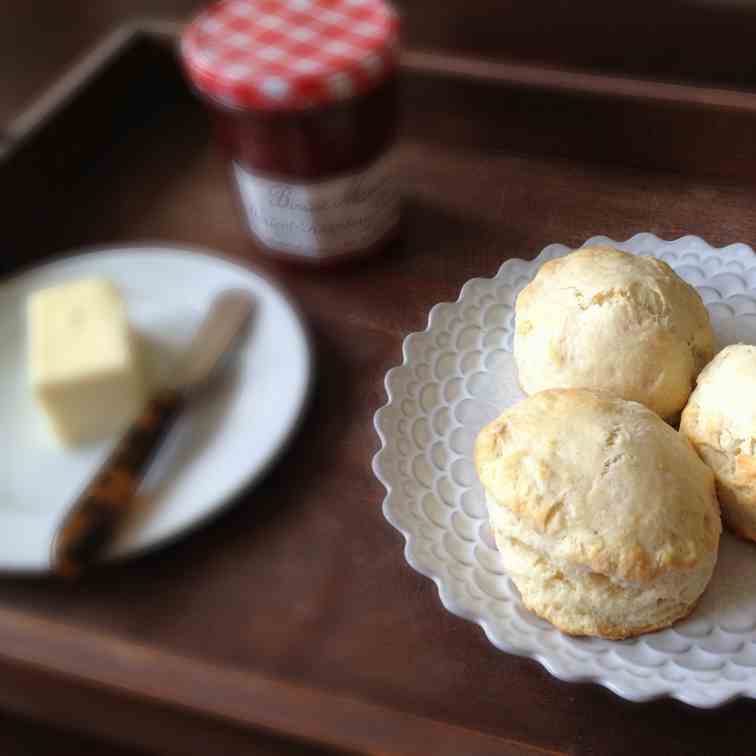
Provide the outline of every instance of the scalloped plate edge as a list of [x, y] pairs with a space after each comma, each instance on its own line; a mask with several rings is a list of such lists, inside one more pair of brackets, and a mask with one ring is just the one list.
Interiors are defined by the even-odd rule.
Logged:
[[[504, 653], [531, 659], [539, 664], [556, 679], [571, 683], [592, 683], [602, 685], [620, 698], [639, 703], [666, 698], [671, 698], [692, 707], [706, 709], [716, 708], [739, 698], [756, 699], [756, 694], [737, 690], [726, 692], [722, 695], [705, 698], [672, 685], [645, 690], [625, 688], [617, 681], [594, 674], [583, 674], [565, 669], [560, 663], [539, 653], [505, 643], [495, 636], [487, 619], [464, 609], [446, 594], [442, 575], [419, 562], [414, 555], [415, 535], [400, 524], [390, 510], [390, 501], [395, 491], [380, 466], [387, 447], [387, 436], [382, 422], [395, 399], [391, 385], [393, 377], [408, 368], [410, 340], [430, 332], [440, 309], [462, 302], [467, 286], [479, 279], [490, 281], [502, 277], [514, 265], [523, 264], [531, 269], [574, 248], [558, 243], [552, 243], [543, 248], [539, 254], [530, 261], [519, 258], [510, 258], [502, 263], [493, 277], [477, 277], [464, 283], [456, 300], [437, 303], [429, 312], [427, 325], [424, 330], [409, 333], [402, 341], [402, 363], [386, 372], [384, 383], [387, 399], [374, 413], [373, 424], [380, 441], [380, 447], [372, 459], [372, 471], [386, 491], [382, 504], [383, 517], [405, 538], [404, 557], [408, 564], [416, 571], [434, 582], [442, 606], [452, 614], [478, 625], [491, 644]], [[640, 254], [637, 248], [688, 244], [692, 243], [719, 254], [733, 254], [739, 257], [756, 254], [752, 247], [744, 243], [735, 243], [715, 248], [699, 236], [685, 235], [668, 241], [648, 232], [639, 232], [623, 241], [617, 241], [603, 235], [595, 235], [588, 238], [580, 247], [602, 244], [608, 244]]]

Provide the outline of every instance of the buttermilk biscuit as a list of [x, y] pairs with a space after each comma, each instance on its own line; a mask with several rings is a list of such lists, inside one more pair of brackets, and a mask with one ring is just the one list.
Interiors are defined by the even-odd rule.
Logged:
[[556, 389], [538, 393], [513, 406], [480, 432], [475, 446], [475, 466], [486, 493], [490, 522], [506, 568], [528, 608], [567, 633], [621, 639], [664, 627], [689, 614], [711, 578], [717, 556], [721, 525], [712, 472], [697, 456], [686, 439], [644, 406], [600, 392], [582, 389]]
[[654, 258], [640, 257], [605, 246], [597, 246], [578, 250], [543, 265], [532, 282], [521, 291], [516, 302], [516, 328], [513, 349], [521, 386], [528, 395], [547, 388], [585, 387], [608, 391], [619, 397], [641, 402], [664, 418], [671, 417], [685, 406], [698, 373], [713, 355], [713, 336], [707, 311], [695, 289], [679, 278], [667, 264]]
[[699, 375], [697, 385], [683, 413], [680, 429], [691, 441], [702, 458], [714, 472], [724, 520], [731, 530], [748, 539], [756, 540], [756, 346], [739, 344], [725, 347]]

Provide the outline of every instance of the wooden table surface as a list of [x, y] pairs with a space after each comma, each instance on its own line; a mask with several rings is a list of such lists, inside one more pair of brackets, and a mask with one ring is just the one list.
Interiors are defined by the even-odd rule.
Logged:
[[[305, 464], [303, 483], [282, 495], [281, 510], [268, 508], [257, 515], [272, 537], [252, 536], [254, 547], [264, 553], [291, 524], [291, 517], [312, 518], [314, 534], [333, 554], [346, 553], [359, 566], [360, 537], [381, 545], [380, 564], [371, 565], [371, 583], [365, 586], [353, 575], [343, 575], [337, 558], [311, 569], [318, 580], [310, 597], [297, 606], [273, 605], [278, 623], [290, 623], [286, 634], [261, 627], [212, 654], [220, 661], [232, 663], [247, 656], [251, 642], [268, 655], [266, 673], [295, 679], [305, 673], [327, 689], [337, 689], [356, 679], [380, 703], [506, 735], [507, 754], [530, 754], [745, 754], [753, 751], [747, 731], [756, 709], [752, 703], [739, 701], [716, 712], [698, 712], [670, 701], [640, 706], [627, 704], [600, 687], [559, 684], [534, 662], [500, 655], [473, 625], [443, 612], [432, 585], [401, 562], [401, 539], [374, 516], [382, 492], [366, 467], [375, 447], [369, 416], [382, 400], [382, 374], [399, 359], [402, 334], [421, 328], [429, 306], [454, 297], [467, 277], [492, 274], [503, 256], [535, 254], [548, 241], [578, 243], [595, 231], [621, 237], [631, 228], [664, 234], [701, 233], [714, 243], [756, 240], [752, 187], [725, 181], [697, 185], [680, 177], [502, 154], [494, 160], [470, 150], [462, 156], [444, 150], [441, 141], [466, 125], [451, 116], [439, 129], [437, 145], [410, 133], [403, 149], [404, 162], [417, 178], [411, 188], [412, 223], [404, 251], [325, 284], [303, 274], [288, 275], [287, 284], [312, 319], [321, 363], [320, 393], [308, 419], [317, 423], [324, 444]], [[0, 38], [5, 74], [0, 82], [0, 130], [86, 48], [116, 24], [138, 14], [181, 16], [198, 4], [193, 0], [151, 0], [49, 3], [38, 0], [18, 4], [3, 0]], [[114, 628], [138, 638], [165, 639], [176, 633], [187, 654], [212, 643], [219, 631], [210, 620], [194, 635], [181, 635], [176, 612], [193, 615], [192, 594], [172, 594], [172, 607], [153, 605], [132, 620], [128, 601], [119, 607], [109, 596], [111, 575], [89, 582], [90, 602], [62, 595], [52, 586], [29, 587], [24, 581], [5, 581], [0, 587], [1, 600], [63, 618], [70, 612], [90, 628]], [[137, 600], [151, 580], [180, 586], [187, 555], [193, 557], [197, 590], [213, 590], [220, 574], [227, 575], [228, 590], [242, 592], [255, 575], [234, 574], [234, 554], [247, 549], [251, 515], [238, 509], [211, 526], [206, 534], [118, 573], [121, 591]], [[0, 718], [0, 753], [4, 755], [138, 756], [138, 752], [21, 719]], [[123, 224], [148, 237], [174, 231], [176, 216], [149, 211], [150, 191], [130, 204], [106, 210], [89, 230], [93, 241]], [[424, 37], [422, 18], [406, 3], [411, 33], [421, 45], [474, 47], [459, 32], [451, 33], [447, 8], [430, 22]], [[319, 505], [350, 495], [357, 509], [345, 521], [317, 519], [301, 505], [306, 484], [322, 473], [328, 488], [319, 493]], [[184, 235], [201, 243], [225, 240], [232, 251], [240, 248], [219, 200], [216, 213], [190, 222]], [[210, 151], [193, 164], [197, 185], [209, 197], [222, 182], [221, 166]], [[374, 656], [339, 633], [356, 626], [365, 638], [369, 625], [385, 639], [385, 654]], [[262, 737], [247, 753], [314, 754], [319, 751]], [[316, 640], [317, 661], [286, 653], [300, 633]], [[176, 212], [189, 216], [193, 199], [179, 184], [167, 190]], [[722, 81], [737, 81], [737, 54], [709, 69]], [[262, 497], [270, 500], [288, 484], [281, 469], [265, 482]], [[388, 614], [381, 599], [380, 573], [390, 576], [395, 599]], [[659, 61], [662, 70], [693, 78], [706, 69], [689, 63], [687, 70]], [[399, 664], [412, 665], [412, 692], [397, 684]], [[433, 665], [428, 642], [448, 650], [443, 668]], [[340, 319], [329, 313], [329, 302], [339, 295], [343, 285], [344, 301]], [[284, 584], [302, 579], [282, 567], [274, 578]], [[436, 187], [466, 186], [439, 202]], [[347, 425], [331, 412], [341, 405], [353, 414]], [[312, 454], [308, 439], [299, 438], [293, 453]], [[621, 64], [603, 53], [606, 66], [643, 65], [640, 58]], [[301, 539], [290, 544], [300, 560], [309, 543]], [[363, 523], [382, 529], [377, 537], [359, 533]], [[497, 205], [488, 200], [500, 192], [503, 177], [508, 190]], [[98, 597], [109, 605], [107, 620], [98, 613]], [[392, 286], [406, 292], [401, 303], [392, 296]], [[431, 114], [416, 129], [432, 129]], [[467, 701], [473, 672], [479, 683]], [[342, 593], [353, 602], [347, 617]], [[154, 623], [148, 628], [137, 625], [146, 616]], [[355, 541], [344, 546], [346, 528]], [[134, 180], [125, 167], [122, 182]], [[481, 40], [479, 24], [470, 37]], [[369, 335], [362, 343], [355, 336], [361, 331]], [[346, 385], [345, 370], [356, 380]], [[320, 610], [331, 601], [331, 615]]]
[[[607, 3], [602, 0], [582, 0], [578, 10], [573, 3], [544, 0], [475, 0], [443, 0], [394, 0], [404, 13], [405, 38], [412, 46], [464, 52], [609, 71], [746, 86], [756, 85], [756, 70], [752, 64], [752, 35], [756, 22], [756, 5], [680, 0], [638, 0], [632, 3]], [[4, 20], [0, 26], [0, 45], [3, 76], [0, 80], [0, 127], [52, 82], [61, 70], [114, 26], [144, 16], [173, 19], [183, 18], [204, 4], [201, 0], [71, 0], [64, 2], [29, 0], [22, 3], [0, 0]]]

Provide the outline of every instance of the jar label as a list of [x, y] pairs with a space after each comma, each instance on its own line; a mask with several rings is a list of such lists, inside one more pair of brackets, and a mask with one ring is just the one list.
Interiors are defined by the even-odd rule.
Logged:
[[399, 218], [399, 199], [393, 159], [389, 153], [360, 172], [319, 182], [297, 183], [254, 175], [235, 163], [234, 170], [241, 197], [252, 232], [268, 248], [311, 257], [326, 257], [363, 249], [379, 241], [395, 226]]

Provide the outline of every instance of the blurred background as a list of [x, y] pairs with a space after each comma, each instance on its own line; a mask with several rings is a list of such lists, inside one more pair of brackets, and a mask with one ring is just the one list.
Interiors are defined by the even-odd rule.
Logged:
[[[477, 56], [646, 76], [655, 78], [701, 82], [723, 86], [751, 87], [755, 76], [752, 57], [753, 38], [756, 31], [756, 0], [636, 0], [619, 4], [597, 0], [395, 0], [405, 17], [405, 41], [410, 48], [452, 51]], [[203, 5], [195, 0], [73, 0], [62, 2], [32, 0], [22, 3], [0, 0], [5, 7], [0, 32], [3, 77], [0, 81], [0, 122], [5, 122], [49, 83], [56, 74], [110, 29], [130, 19], [145, 16], [182, 20]], [[24, 39], [24, 46], [9, 42]]]
[[[468, 57], [546, 67], [749, 90], [756, 89], [752, 47], [756, 32], [756, 0], [633, 0], [617, 3], [605, 0], [393, 0], [403, 13], [405, 47], [412, 50], [445, 52]], [[144, 17], [183, 22], [206, 3], [195, 0], [26, 0], [22, 3], [0, 0], [3, 12], [0, 27], [0, 152], [6, 126], [85, 52], [118, 26]], [[576, 216], [576, 228], [594, 210], [581, 204], [599, 170], [579, 179], [565, 167], [561, 184], [557, 181], [543, 197], [541, 207], [553, 202], [557, 209], [543, 221], [533, 222], [528, 229], [506, 229], [494, 238], [486, 217], [476, 217], [460, 236], [458, 214], [443, 214], [428, 202], [426, 209], [415, 207], [418, 233], [441, 224], [448, 248], [461, 242], [484, 251], [500, 240], [522, 247], [551, 234], [560, 214]], [[135, 751], [121, 751], [36, 722], [0, 716], [0, 756], [121, 756], [145, 756]], [[612, 186], [628, 184], [641, 196], [649, 195], [627, 222], [653, 215], [657, 201], [677, 206], [677, 216], [692, 215], [687, 208], [701, 209], [696, 197], [678, 203], [675, 184], [663, 177], [650, 185], [657, 189], [648, 193], [645, 178], [639, 183], [621, 176]], [[512, 103], [510, 132], [519, 144], [524, 142], [518, 129], [539, 130], [517, 114], [529, 107], [540, 107], [539, 118], [552, 120], [551, 99], [523, 98]], [[714, 210], [732, 205], [732, 216], [746, 217], [752, 206], [752, 194], [701, 189], [700, 198], [721, 197]], [[683, 141], [675, 129], [680, 121], [670, 119], [665, 138], [682, 153], [700, 154], [703, 144], [718, 144], [715, 123], [706, 139]], [[578, 106], [560, 112], [560, 119], [571, 118], [572, 149], [584, 152], [579, 137], [584, 111]], [[753, 129], [744, 127], [740, 148], [731, 140], [726, 142], [732, 162], [744, 162], [743, 153], [756, 165], [753, 148], [745, 149]], [[606, 134], [622, 114], [624, 102], [601, 109]], [[602, 206], [615, 220], [624, 217], [629, 206], [609, 197]], [[434, 173], [419, 185], [418, 196], [435, 198]], [[534, 137], [537, 149], [553, 148], [551, 132], [561, 130], [544, 128], [541, 141]], [[304, 753], [303, 749], [262, 745], [258, 753]], [[664, 126], [664, 120], [644, 119], [641, 103], [634, 122]], [[735, 172], [731, 163], [718, 155], [708, 162]], [[576, 186], [583, 187], [573, 202], [560, 198]], [[605, 148], [595, 153], [610, 155], [616, 144], [607, 136]], [[451, 116], [444, 121], [448, 131], [459, 128], [459, 123]], [[61, 228], [57, 246], [66, 246], [65, 228]], [[173, 168], [176, 155], [169, 153], [164, 162]], [[109, 226], [93, 224], [93, 237]], [[428, 124], [434, 118], [419, 107]], [[731, 133], [742, 123], [734, 118]], [[593, 130], [584, 139], [596, 142]], [[445, 169], [449, 172], [458, 165], [452, 161]], [[470, 209], [462, 197], [459, 208]], [[139, 200], [146, 206], [152, 195]], [[737, 229], [727, 231], [739, 239]], [[530, 169], [523, 163], [522, 176]], [[637, 150], [646, 149], [641, 139]], [[481, 100], [489, 91], [481, 89]]]

